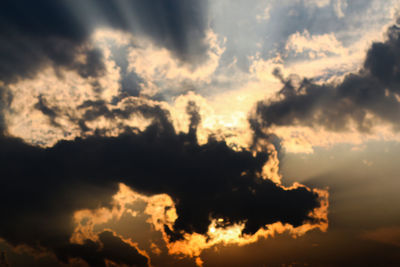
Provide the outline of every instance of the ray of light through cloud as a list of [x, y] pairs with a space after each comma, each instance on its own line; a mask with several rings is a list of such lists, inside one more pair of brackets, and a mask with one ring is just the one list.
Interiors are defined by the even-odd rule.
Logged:
[[250, 2], [238, 0], [197, 1], [193, 0], [126, 0], [50, 1], [6, 0], [0, 6], [0, 207], [5, 219], [0, 221], [0, 266], [368, 266], [395, 266], [399, 264], [399, 221], [398, 173], [400, 90], [400, 33], [398, 0], [257, 0]]

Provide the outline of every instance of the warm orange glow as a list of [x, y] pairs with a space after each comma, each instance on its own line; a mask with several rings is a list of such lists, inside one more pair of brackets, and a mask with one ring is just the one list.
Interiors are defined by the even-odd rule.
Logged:
[[[260, 229], [253, 235], [242, 235], [242, 231], [245, 227], [244, 223], [232, 225], [225, 228], [218, 227], [218, 220], [213, 220], [209, 227], [208, 234], [207, 232], [208, 237], [196, 233], [184, 235], [184, 240], [171, 243], [166, 239], [167, 244], [170, 254], [180, 254], [192, 257], [199, 257], [202, 251], [220, 244], [225, 245], [235, 245], [242, 246], [256, 242], [262, 238], [274, 237], [277, 234], [281, 234], [286, 232], [290, 234], [295, 238], [303, 235], [309, 231], [314, 229], [318, 229], [324, 232], [328, 230], [328, 220], [329, 194], [327, 190], [313, 190], [320, 195], [320, 207], [310, 213], [310, 217], [316, 219], [317, 223], [306, 223], [298, 227], [294, 227], [289, 224], [283, 224], [279, 222], [273, 224], [267, 225], [265, 229]], [[295, 184], [291, 189], [301, 186], [300, 184]]]
[[[72, 236], [69, 242], [83, 244], [85, 239], [90, 239], [94, 241], [98, 241], [97, 233], [95, 233], [94, 228], [97, 225], [104, 224], [112, 219], [116, 219], [119, 220], [124, 213], [128, 213], [135, 217], [137, 212], [133, 210], [127, 205], [131, 205], [138, 201], [144, 201], [147, 205], [145, 211], [146, 214], [150, 215], [148, 223], [152, 224], [157, 231], [162, 231], [164, 223], [165, 224], [171, 227], [177, 217], [173, 202], [169, 196], [165, 194], [148, 197], [135, 192], [125, 185], [121, 183], [118, 192], [113, 197], [112, 209], [104, 208], [100, 208], [96, 210], [82, 210], [74, 212], [74, 220], [76, 224], [76, 227]], [[168, 207], [172, 207], [169, 210]]]
[[[75, 212], [74, 219], [77, 225], [70, 241], [74, 243], [82, 244], [86, 238], [94, 241], [98, 241], [98, 232], [94, 230], [96, 225], [104, 224], [112, 219], [119, 220], [125, 212], [129, 213], [133, 216], [136, 216], [136, 212], [129, 207], [137, 201], [143, 201], [147, 204], [144, 213], [150, 216], [146, 223], [152, 225], [154, 230], [161, 232], [169, 254], [180, 255], [195, 258], [197, 266], [202, 266], [202, 261], [199, 256], [203, 250], [211, 248], [217, 245], [235, 245], [242, 246], [256, 242], [260, 239], [270, 237], [287, 232], [295, 238], [304, 234], [313, 229], [319, 229], [322, 231], [326, 231], [328, 227], [328, 210], [329, 202], [328, 200], [329, 194], [327, 190], [313, 189], [320, 197], [320, 207], [310, 213], [310, 217], [315, 219], [316, 223], [306, 223], [300, 226], [296, 227], [278, 222], [270, 225], [266, 225], [266, 229], [261, 229], [253, 235], [242, 235], [245, 224], [241, 223], [226, 227], [219, 227], [224, 220], [220, 218], [214, 218], [208, 228], [207, 236], [195, 233], [191, 234], [184, 234], [184, 239], [173, 242], [170, 242], [167, 235], [164, 230], [164, 225], [168, 225], [172, 229], [177, 216], [176, 210], [172, 199], [166, 194], [157, 195], [149, 197], [136, 193], [124, 184], [120, 184], [120, 190], [113, 198], [112, 209], [102, 208], [95, 210], [83, 210]], [[120, 236], [121, 239], [138, 249], [142, 254], [148, 256], [145, 251], [139, 249], [139, 245], [130, 239], [124, 239]], [[305, 186], [297, 183], [290, 187], [280, 186], [287, 190]], [[151, 244], [151, 249], [155, 254], [159, 254], [160, 250], [155, 244]]]

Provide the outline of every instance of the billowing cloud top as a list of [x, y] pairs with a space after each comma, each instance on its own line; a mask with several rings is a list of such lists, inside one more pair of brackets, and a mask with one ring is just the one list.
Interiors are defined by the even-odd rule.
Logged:
[[396, 131], [399, 129], [399, 122], [398, 115], [400, 111], [399, 94], [399, 83], [400, 79], [398, 67], [400, 60], [399, 54], [400, 48], [400, 29], [398, 25], [394, 25], [389, 28], [386, 42], [375, 42], [368, 51], [363, 68], [357, 73], [347, 74], [341, 83], [317, 83], [309, 79], [296, 80], [293, 76], [285, 79], [277, 68], [274, 73], [285, 84], [278, 94], [281, 99], [257, 103], [256, 118], [264, 127], [291, 125], [321, 126], [329, 130], [338, 131], [348, 130], [353, 122], [359, 131], [370, 131], [372, 127], [376, 125], [379, 120], [391, 124]]
[[[279, 170], [286, 139], [280, 136], [284, 127], [297, 129], [339, 133], [350, 131], [365, 135], [386, 124], [395, 132], [399, 130], [400, 27], [386, 16], [378, 16], [375, 21], [364, 14], [378, 10], [387, 14], [388, 8], [373, 6], [374, 1], [310, 1], [257, 1], [253, 4], [222, 0], [213, 2], [192, 0], [94, 0], [90, 1], [46, 0], [5, 0], [0, 5], [0, 210], [5, 219], [0, 220], [0, 238], [13, 248], [28, 248], [30, 254], [44, 253], [59, 262], [73, 265], [108, 266], [121, 265], [152, 266], [153, 259], [165, 252], [170, 256], [194, 258], [197, 265], [202, 266], [201, 252], [208, 248], [230, 244], [245, 245], [284, 231], [296, 237], [313, 229], [328, 230], [328, 191], [296, 183], [285, 183]], [[388, 29], [384, 39], [354, 36], [354, 27], [374, 24]], [[124, 236], [117, 226], [127, 217], [139, 220], [127, 227], [138, 235]], [[137, 238], [146, 227], [150, 228], [146, 247]], [[6, 261], [4, 254], [0, 254], [0, 263]]]

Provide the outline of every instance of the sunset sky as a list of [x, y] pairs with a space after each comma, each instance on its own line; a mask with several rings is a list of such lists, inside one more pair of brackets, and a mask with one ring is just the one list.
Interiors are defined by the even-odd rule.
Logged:
[[400, 266], [400, 45], [400, 0], [49, 0], [2, 0], [0, 4], [0, 235], [0, 266], [155, 266], [275, 266], [279, 267], [316, 266], [326, 267], [349, 266]]

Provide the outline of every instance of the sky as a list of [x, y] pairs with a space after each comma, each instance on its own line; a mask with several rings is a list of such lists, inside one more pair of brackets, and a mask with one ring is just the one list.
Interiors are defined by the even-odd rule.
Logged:
[[400, 266], [400, 183], [398, 157], [400, 150], [400, 0], [214, 0], [86, 0], [3, 0], [0, 5], [0, 203], [0, 266], [183, 266], [322, 266]]

